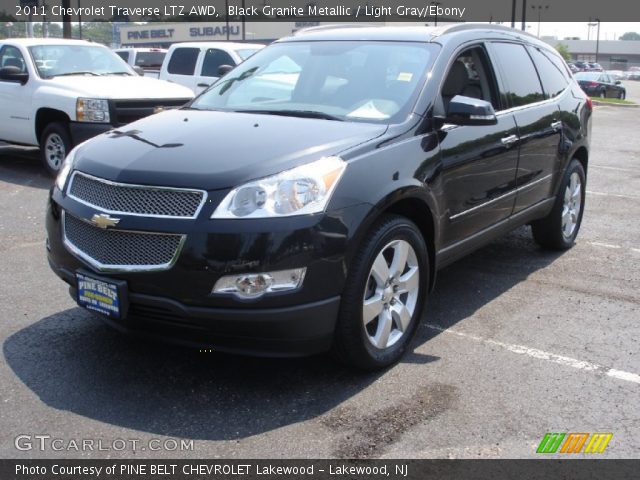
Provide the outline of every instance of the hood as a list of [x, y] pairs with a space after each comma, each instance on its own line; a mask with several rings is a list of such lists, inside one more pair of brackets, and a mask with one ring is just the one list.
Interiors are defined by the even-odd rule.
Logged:
[[49, 80], [51, 86], [55, 86], [68, 90], [72, 90], [80, 96], [92, 98], [121, 99], [146, 99], [191, 98], [195, 95], [190, 89], [177, 84], [148, 77], [138, 76], [125, 76], [115, 75], [103, 76], [76, 75], [70, 76], [55, 77]]
[[258, 114], [213, 111], [173, 110], [151, 116], [90, 140], [77, 151], [76, 169], [100, 177], [119, 182], [165, 186], [198, 188], [208, 190], [231, 188], [248, 181], [271, 175], [326, 156], [335, 155], [346, 149], [382, 135], [388, 127], [383, 125]]

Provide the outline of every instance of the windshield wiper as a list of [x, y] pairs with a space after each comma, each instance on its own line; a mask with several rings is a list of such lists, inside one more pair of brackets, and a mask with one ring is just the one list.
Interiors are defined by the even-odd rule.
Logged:
[[263, 114], [287, 116], [295, 117], [324, 119], [338, 121], [344, 121], [343, 118], [323, 112], [310, 110], [267, 110], [257, 109], [255, 110], [236, 110], [236, 112], [243, 113], [248, 113]]
[[123, 75], [132, 76], [132, 74], [128, 72], [120, 71], [118, 72], [108, 72], [101, 74], [104, 75]]
[[50, 78], [62, 76], [83, 75], [101, 76], [101, 74], [95, 72], [89, 71], [78, 71], [76, 72], [70, 72], [57, 74], [53, 75], [50, 75], [46, 78]]

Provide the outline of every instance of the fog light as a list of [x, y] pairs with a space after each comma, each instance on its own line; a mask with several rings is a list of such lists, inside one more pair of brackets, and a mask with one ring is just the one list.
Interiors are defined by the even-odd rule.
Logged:
[[213, 289], [212, 293], [217, 294], [233, 294], [243, 299], [256, 298], [268, 293], [274, 293], [298, 289], [302, 284], [306, 271], [306, 267], [302, 268], [272, 272], [267, 272], [251, 274], [243, 274], [224, 276], [217, 281]]

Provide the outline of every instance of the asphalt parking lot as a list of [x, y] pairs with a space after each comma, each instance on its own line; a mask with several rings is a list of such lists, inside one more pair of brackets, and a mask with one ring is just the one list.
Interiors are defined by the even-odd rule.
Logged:
[[[0, 147], [0, 343], [3, 349], [0, 370], [0, 458], [150, 457], [249, 458], [263, 457], [510, 458], [536, 456], [535, 449], [546, 432], [613, 432], [612, 440], [602, 457], [638, 458], [640, 442], [640, 208], [640, 148], [636, 142], [640, 124], [640, 108], [604, 107], [595, 110], [585, 216], [576, 247], [562, 254], [539, 250], [526, 227], [519, 229], [442, 271], [411, 352], [401, 363], [384, 373], [366, 374], [346, 370], [323, 357], [292, 360], [257, 359], [197, 351], [127, 339], [108, 328], [71, 302], [65, 286], [49, 269], [45, 256], [44, 205], [51, 181], [44, 176], [32, 150]], [[192, 451], [115, 450], [89, 451], [16, 450], [13, 439], [22, 434], [73, 440], [95, 439], [111, 445], [114, 439], [183, 439], [194, 440]], [[640, 82], [627, 82], [629, 99], [640, 101]]]

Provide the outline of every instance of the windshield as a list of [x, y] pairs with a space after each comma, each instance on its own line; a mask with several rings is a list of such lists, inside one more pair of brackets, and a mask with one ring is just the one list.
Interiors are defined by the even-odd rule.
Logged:
[[246, 60], [249, 57], [261, 49], [257, 48], [248, 48], [246, 49], [242, 49], [236, 50], [236, 52], [242, 60]]
[[598, 81], [601, 75], [601, 73], [597, 72], [579, 72], [574, 75], [574, 76], [577, 80]]
[[194, 101], [191, 108], [301, 116], [340, 120], [382, 123], [400, 122], [406, 118], [416, 99], [438, 47], [433, 44], [402, 42], [325, 41], [321, 42], [290, 42], [275, 44], [261, 50], [237, 67]]
[[41, 78], [50, 78], [63, 75], [99, 75], [118, 74], [135, 75], [128, 65], [117, 55], [105, 47], [89, 45], [41, 45], [28, 47]]

